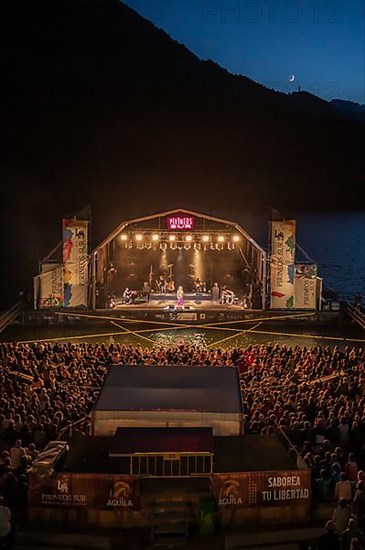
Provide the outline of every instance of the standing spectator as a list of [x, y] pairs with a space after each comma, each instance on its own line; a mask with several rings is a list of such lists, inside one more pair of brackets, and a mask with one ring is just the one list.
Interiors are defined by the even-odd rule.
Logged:
[[347, 478], [352, 482], [356, 482], [357, 478], [358, 470], [359, 470], [357, 460], [356, 462], [355, 454], [353, 453], [349, 453], [348, 457], [348, 461], [345, 465], [345, 466], [344, 470], [347, 475]]
[[10, 456], [13, 468], [16, 473], [19, 470], [22, 465], [22, 458], [25, 456], [26, 452], [24, 448], [22, 446], [22, 441], [19, 439], [17, 439], [14, 444], [14, 445], [10, 450]]
[[332, 520], [328, 520], [325, 527], [327, 531], [319, 537], [318, 546], [318, 550], [341, 550], [341, 542], [339, 534], [335, 532], [335, 525]]
[[350, 550], [352, 540], [355, 538], [359, 540], [363, 545], [364, 539], [364, 535], [357, 526], [355, 518], [349, 518], [348, 528], [342, 533], [341, 542], [342, 540], [342, 550]]
[[346, 472], [342, 472], [340, 476], [340, 482], [336, 483], [334, 496], [336, 501], [338, 501], [343, 498], [347, 500], [349, 503], [352, 499], [352, 484], [347, 478]]
[[336, 532], [340, 534], [340, 535], [347, 529], [350, 517], [350, 510], [347, 499], [341, 498], [339, 501], [337, 506], [334, 510], [332, 516], [332, 520], [334, 523]]
[[360, 529], [365, 533], [365, 485], [364, 481], [358, 481], [356, 485], [356, 489], [353, 501], [353, 511], [356, 516], [358, 523]]
[[9, 508], [4, 505], [4, 500], [2, 496], [0, 496], [0, 545], [4, 548], [9, 550], [12, 546], [12, 538], [11, 517], [11, 513]]

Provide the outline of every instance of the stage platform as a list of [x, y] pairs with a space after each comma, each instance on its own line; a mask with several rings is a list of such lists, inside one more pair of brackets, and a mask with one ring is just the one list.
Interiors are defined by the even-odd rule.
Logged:
[[246, 309], [239, 305], [225, 305], [208, 301], [195, 301], [185, 302], [183, 307], [178, 307], [176, 301], [172, 299], [164, 301], [151, 301], [147, 303], [130, 305], [119, 305], [111, 309], [98, 309], [94, 310], [84, 309], [59, 308], [55, 310], [46, 310], [26, 311], [22, 314], [21, 325], [71, 325], [94, 324], [105, 325], [112, 321], [120, 321], [127, 320], [140, 321], [146, 324], [150, 320], [152, 324], [156, 322], [170, 324], [203, 325], [207, 323], [218, 323], [241, 321], [250, 322], [258, 322], [262, 320], [269, 324], [282, 325], [288, 323], [299, 326], [337, 326], [344, 323], [346, 319], [345, 312], [341, 310], [337, 311], [325, 311], [321, 312], [290, 310], [279, 310], [271, 311]]

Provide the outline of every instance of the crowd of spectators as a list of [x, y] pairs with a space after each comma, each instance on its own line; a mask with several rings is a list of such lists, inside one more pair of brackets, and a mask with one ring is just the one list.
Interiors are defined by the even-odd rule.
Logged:
[[0, 343], [0, 470], [0, 493], [9, 508], [25, 511], [27, 473], [38, 453], [50, 441], [58, 438], [69, 425], [77, 423], [80, 433], [87, 433], [90, 412], [110, 364], [138, 364], [167, 366], [182, 365], [197, 365], [217, 367], [237, 366], [239, 370], [245, 417], [245, 432], [271, 435], [279, 425], [312, 470], [313, 493], [316, 502], [333, 502], [336, 507], [328, 531], [340, 534], [352, 525], [351, 520], [357, 518], [356, 529], [365, 530], [365, 410], [365, 349], [359, 348], [281, 346], [277, 344], [251, 345], [245, 348], [220, 349], [182, 344], [166, 347], [158, 345], [148, 348], [138, 346], [116, 344], [112, 340], [109, 344], [41, 343], [22, 344], [14, 343]]

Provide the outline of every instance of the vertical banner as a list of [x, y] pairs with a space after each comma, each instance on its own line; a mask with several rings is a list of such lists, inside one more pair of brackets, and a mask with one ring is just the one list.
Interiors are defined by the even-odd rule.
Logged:
[[37, 308], [44, 309], [63, 307], [64, 295], [63, 270], [63, 264], [56, 264], [43, 264], [41, 273], [38, 277]]
[[271, 309], [290, 309], [294, 308], [294, 285], [295, 269], [296, 225], [296, 220], [287, 220], [283, 221], [275, 221], [271, 222], [271, 275], [270, 280], [271, 284], [270, 305]]
[[307, 309], [316, 310], [317, 296], [317, 266], [314, 264], [297, 264], [295, 267], [295, 309]]
[[63, 219], [63, 241], [64, 293], [64, 307], [78, 307], [82, 306], [87, 307], [88, 289], [88, 222], [75, 219]]

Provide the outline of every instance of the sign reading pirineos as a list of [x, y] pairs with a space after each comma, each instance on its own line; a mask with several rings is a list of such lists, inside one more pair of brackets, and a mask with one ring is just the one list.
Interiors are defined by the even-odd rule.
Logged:
[[64, 279], [64, 307], [70, 307], [87, 306], [88, 276], [88, 222], [74, 219], [63, 219], [63, 249]]
[[310, 505], [310, 471], [296, 471], [279, 473], [273, 472], [255, 472], [224, 474], [214, 474], [211, 479], [212, 483], [212, 487], [219, 507], [234, 507], [238, 508], [242, 507], [263, 506], [284, 505], [298, 503], [302, 503]]
[[173, 230], [192, 230], [194, 227], [194, 221], [195, 223], [194, 217], [188, 216], [185, 217], [181, 216], [172, 216], [167, 218], [167, 225], [168, 229]]
[[295, 267], [295, 309], [309, 309], [314, 310], [316, 309], [317, 295], [317, 266], [314, 264], [297, 264]]
[[294, 298], [295, 256], [296, 238], [295, 234], [296, 228], [296, 224], [295, 220], [287, 220], [283, 221], [277, 221], [271, 222], [271, 275], [270, 279], [271, 285], [271, 292], [270, 296], [272, 309], [290, 309], [294, 308]]
[[39, 284], [38, 307], [45, 309], [56, 307], [61, 307], [63, 303], [64, 286], [63, 281], [63, 264], [42, 264], [42, 273], [38, 276]]
[[84, 506], [90, 509], [112, 510], [119, 509], [130, 509], [135, 510], [140, 508], [139, 485], [137, 480], [128, 475], [87, 474], [57, 473], [45, 478], [40, 478], [36, 475], [30, 475], [29, 494], [29, 505], [37, 507], [77, 507]]

